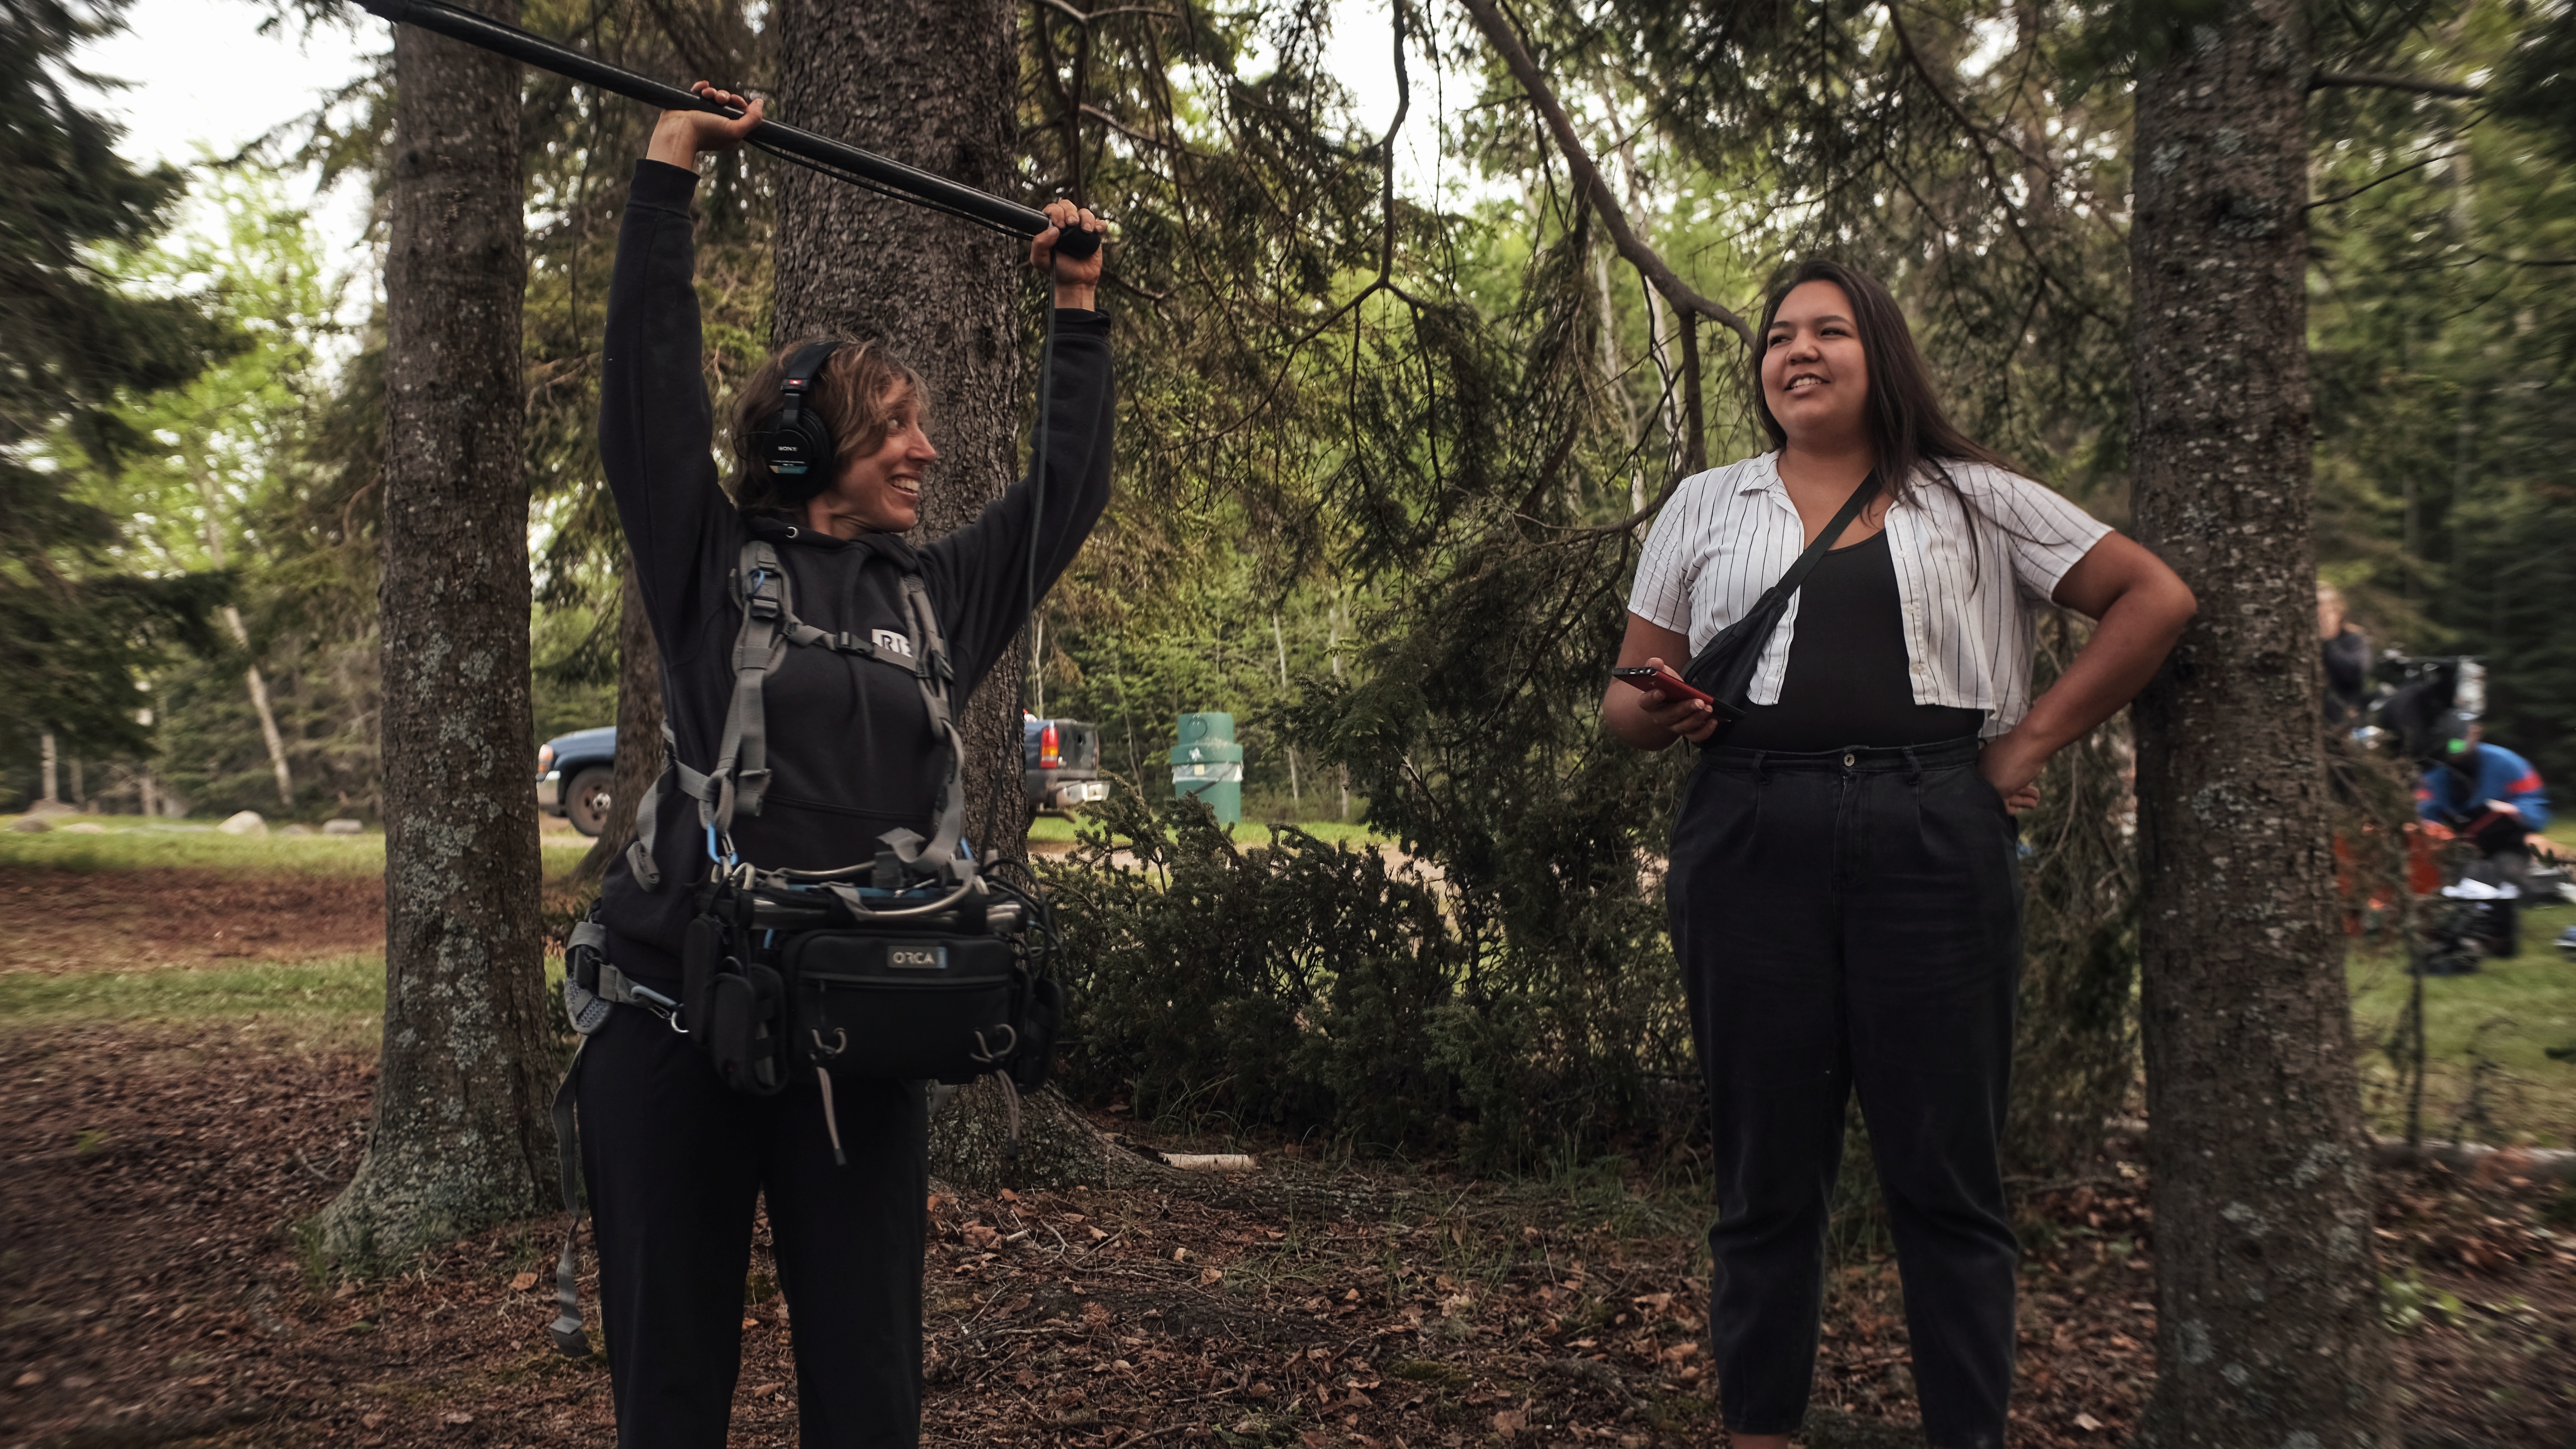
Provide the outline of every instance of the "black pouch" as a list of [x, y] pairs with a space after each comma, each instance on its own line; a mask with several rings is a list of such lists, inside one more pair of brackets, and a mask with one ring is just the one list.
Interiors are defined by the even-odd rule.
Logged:
[[755, 962], [738, 971], [716, 974], [708, 988], [706, 1013], [691, 1029], [693, 1035], [703, 1033], [703, 1043], [720, 1077], [730, 1088], [764, 1096], [777, 1094], [789, 1081], [787, 1004], [789, 996], [779, 972]]
[[1047, 1079], [1063, 1017], [1063, 995], [1060, 983], [1051, 978], [1042, 977], [1031, 980], [1021, 1023], [1020, 1055], [1013, 1061], [1009, 1072], [1018, 1090], [1025, 1095], [1040, 1090]]
[[725, 960], [723, 929], [716, 917], [702, 914], [692, 919], [685, 930], [681, 954], [683, 972], [682, 1019], [693, 1031], [698, 1023], [707, 1021], [711, 1005], [710, 992]]
[[792, 1056], [798, 1078], [814, 1081], [816, 1068], [849, 1077], [923, 1079], [961, 1084], [1003, 1065], [1021, 1049], [1022, 1008], [1028, 997], [1027, 978], [1011, 941], [999, 937], [896, 933], [892, 930], [817, 930], [796, 936], [783, 952], [783, 964], [794, 987]]

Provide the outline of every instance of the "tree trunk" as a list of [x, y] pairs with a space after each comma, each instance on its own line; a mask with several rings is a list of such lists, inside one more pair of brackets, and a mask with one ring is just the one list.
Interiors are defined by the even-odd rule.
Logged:
[[[539, 849], [528, 767], [534, 752], [528, 636], [531, 599], [522, 462], [521, 311], [524, 274], [516, 65], [410, 26], [396, 30], [397, 118], [386, 274], [388, 401], [380, 594], [387, 988], [381, 1066], [367, 1156], [321, 1222], [323, 1250], [340, 1261], [383, 1262], [423, 1245], [557, 1205], [554, 1141], [546, 1105], [560, 1062], [547, 1015], [538, 916]], [[486, 12], [514, 22], [517, 0], [486, 0]]]
[[[1026, 286], [1022, 243], [798, 168], [782, 168], [775, 276], [776, 341], [821, 334], [882, 340], [922, 375], [930, 392], [927, 425], [942, 458], [926, 481], [920, 536], [936, 538], [973, 521], [1015, 479], [1022, 417], [1019, 302]], [[867, 7], [789, 0], [779, 10], [779, 33], [797, 40], [780, 48], [780, 118], [999, 195], [1013, 192], [1018, 46], [1015, 8], [1001, 0], [907, 0]], [[1025, 648], [1006, 652], [961, 711], [968, 834], [984, 861], [1026, 857], [1026, 830], [1019, 701]], [[983, 1120], [999, 1092], [976, 1092], [939, 1116], [934, 1136]]]
[[2158, 1282], [2158, 1382], [2138, 1437], [2147, 1445], [2394, 1445], [2391, 1376], [2370, 1251], [2369, 1144], [2361, 1129], [2341, 937], [2336, 927], [2314, 615], [2310, 411], [2304, 320], [2307, 32], [2299, 0], [2252, 0], [2180, 35], [2137, 85], [2133, 267], [2134, 499], [2139, 538], [2175, 566], [2198, 594], [2200, 610], [2163, 673], [2137, 703], [2144, 1039]]
[[611, 807], [598, 840], [563, 883], [572, 886], [595, 886], [633, 838], [638, 804], [663, 767], [663, 697], [658, 648], [636, 581], [637, 575], [630, 556], [623, 574], [618, 638], [620, 669], [617, 714], [617, 745], [613, 767]]

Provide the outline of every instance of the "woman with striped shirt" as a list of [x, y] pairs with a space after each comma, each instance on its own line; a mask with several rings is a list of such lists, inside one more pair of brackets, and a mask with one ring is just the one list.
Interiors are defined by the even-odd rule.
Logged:
[[[1824, 1240], [1847, 1100], [1858, 1093], [1899, 1254], [1924, 1432], [1934, 1449], [2002, 1445], [2013, 1365], [2015, 1246], [1998, 1161], [2021, 958], [2017, 824], [2047, 758], [2125, 705], [2158, 668], [2195, 608], [2191, 592], [2166, 565], [1960, 433], [1944, 417], [1902, 314], [1885, 287], [1846, 266], [1811, 260], [1770, 296], [1757, 346], [1757, 413], [1776, 451], [1686, 479], [1654, 522], [1633, 587], [1620, 664], [1682, 664], [1748, 610], [1860, 489], [1866, 503], [1800, 588], [1757, 661], [1747, 715], [1722, 737], [1707, 705], [1614, 682], [1602, 702], [1610, 731], [1641, 750], [1704, 744], [1674, 828], [1667, 902], [1710, 1104], [1718, 1202], [1710, 1322], [1724, 1419], [1736, 1449], [1783, 1447], [1804, 1416], [1817, 1338]], [[2099, 621], [2090, 642], [2045, 694], [2029, 697], [2037, 610], [2054, 601]]]

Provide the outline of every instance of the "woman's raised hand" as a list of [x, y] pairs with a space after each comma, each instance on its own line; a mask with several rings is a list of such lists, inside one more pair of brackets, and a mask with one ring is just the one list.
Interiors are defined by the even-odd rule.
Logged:
[[1068, 225], [1104, 234], [1108, 227], [1088, 209], [1080, 208], [1070, 201], [1060, 199], [1048, 203], [1044, 210], [1054, 225], [1031, 240], [1029, 266], [1052, 274], [1056, 285], [1055, 306], [1090, 309], [1094, 301], [1094, 290], [1102, 274], [1104, 254], [1097, 250], [1082, 260], [1057, 256], [1053, 246]]
[[693, 170], [696, 154], [736, 149], [763, 117], [763, 101], [715, 88], [710, 82], [698, 81], [690, 89], [703, 99], [743, 109], [744, 115], [733, 119], [708, 111], [675, 109], [662, 112], [648, 148], [648, 159]]

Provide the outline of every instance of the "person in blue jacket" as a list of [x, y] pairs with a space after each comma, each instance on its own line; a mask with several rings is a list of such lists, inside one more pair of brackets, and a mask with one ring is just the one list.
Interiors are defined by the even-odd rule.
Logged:
[[[2416, 792], [2419, 815], [2428, 822], [2443, 824], [2473, 844], [2479, 855], [2467, 877], [2493, 885], [2523, 886], [2529, 866], [2528, 836], [2548, 824], [2549, 805], [2540, 773], [2527, 759], [2501, 746], [2483, 741], [2481, 724], [2453, 714], [2436, 757], [2425, 764]], [[2518, 952], [2518, 898], [2496, 902], [2497, 956], [2512, 956]]]

